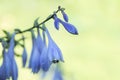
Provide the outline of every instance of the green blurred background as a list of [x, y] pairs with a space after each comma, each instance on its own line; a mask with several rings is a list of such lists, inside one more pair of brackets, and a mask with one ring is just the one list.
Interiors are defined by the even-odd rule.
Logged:
[[[54, 28], [53, 21], [54, 20], [50, 20], [46, 25], [50, 31], [51, 34], [57, 44], [58, 44], [62, 51], [64, 56], [65, 62], [61, 63], [64, 73], [65, 80], [120, 80], [120, 0], [0, 0], [0, 37], [3, 36], [2, 29], [4, 29], [12, 32], [14, 28], [19, 28], [23, 30], [28, 28], [32, 26], [34, 21], [37, 17], [40, 17], [39, 22], [40, 22], [44, 19], [55, 10], [56, 10], [59, 5], [67, 9], [65, 10], [69, 17], [69, 22], [75, 25], [79, 32], [79, 35], [77, 36], [72, 35], [67, 32], [63, 27], [64, 26], [60, 26], [60, 30], [58, 31]], [[26, 69], [23, 69], [21, 65], [21, 60], [20, 58], [16, 58], [19, 68], [19, 79], [17, 80], [40, 80], [38, 75], [33, 75], [30, 70]], [[28, 37], [26, 43], [27, 50], [30, 55], [31, 50], [31, 46], [30, 33], [29, 33], [24, 34]], [[22, 49], [19, 46], [17, 50], [15, 51], [21, 52]], [[59, 16], [62, 18], [60, 14]]]

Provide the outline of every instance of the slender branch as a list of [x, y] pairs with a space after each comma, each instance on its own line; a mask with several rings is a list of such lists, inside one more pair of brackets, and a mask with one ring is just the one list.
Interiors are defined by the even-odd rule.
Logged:
[[[17, 30], [16, 33], [17, 34], [24, 33], [30, 31], [35, 28], [45, 23], [51, 19], [55, 17], [53, 16], [56, 15], [59, 11], [64, 10], [66, 9], [59, 7], [61, 6], [58, 6], [58, 10], [54, 11], [54, 13], [50, 15], [43, 21], [36, 26], [34, 26], [22, 31]], [[8, 37], [4, 37], [4, 36], [0, 38], [0, 42], [2, 42], [3, 39]], [[41, 28], [40, 26], [39, 28], [43, 30], [42, 26]]]
[[[36, 26], [34, 26], [30, 28], [23, 31], [18, 32], [15, 34], [24, 33], [28, 31], [30, 31], [38, 26], [39, 26], [45, 23], [54, 17], [55, 13], [56, 14], [63, 9], [65, 8], [62, 8], [59, 6], [57, 11], [56, 11], [43, 21]], [[44, 28], [40, 27], [38, 27], [42, 29]]]

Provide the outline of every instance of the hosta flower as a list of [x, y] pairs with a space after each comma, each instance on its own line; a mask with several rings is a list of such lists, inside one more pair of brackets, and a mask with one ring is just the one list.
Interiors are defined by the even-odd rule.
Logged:
[[63, 80], [63, 78], [61, 72], [58, 67], [56, 67], [55, 72], [53, 78], [53, 80]]
[[65, 21], [68, 22], [68, 17], [66, 13], [62, 10], [61, 12]]
[[39, 17], [34, 21], [34, 25], [37, 29], [37, 36], [36, 41], [39, 52], [41, 55], [41, 53], [43, 49], [43, 44], [44, 46], [43, 41], [40, 33], [39, 26], [40, 28], [38, 21]]
[[62, 21], [61, 19], [57, 18], [56, 14], [54, 17], [54, 25], [57, 30], [59, 29], [59, 23], [61, 23], [68, 32], [75, 35], [78, 35], [78, 32], [74, 25], [71, 24], [66, 21], [67, 22]]
[[18, 72], [17, 65], [14, 58], [14, 45], [15, 43], [14, 42], [15, 32], [12, 36], [10, 41], [9, 44], [8, 52], [7, 53], [4, 47], [3, 48], [3, 63], [1, 67], [0, 68], [0, 73], [3, 73], [1, 74], [0, 75], [0, 80], [5, 80], [10, 78], [11, 76], [12, 78], [12, 80], [17, 80], [18, 76]]
[[48, 54], [48, 58], [51, 62], [56, 63], [60, 61], [64, 62], [61, 50], [59, 48], [56, 44], [52, 39], [47, 29], [45, 30], [47, 31], [45, 31], [47, 35], [48, 39], [48, 48], [47, 52]]
[[31, 55], [29, 64], [29, 68], [31, 68], [33, 73], [37, 73], [40, 69], [40, 62], [39, 61], [40, 55], [37, 45], [36, 39], [33, 31], [31, 31], [32, 36], [32, 40], [33, 44]]
[[22, 59], [23, 67], [25, 67], [27, 59], [27, 52], [25, 46], [23, 50]]
[[59, 29], [59, 18], [58, 20], [57, 15], [54, 15], [54, 25], [57, 30]]
[[43, 71], [49, 71], [47, 70], [51, 67], [49, 66], [53, 63], [49, 60], [48, 55], [48, 51], [47, 53], [48, 49], [46, 44], [45, 33], [43, 30], [43, 40], [44, 44], [42, 52], [40, 57], [40, 61], [41, 67]]
[[59, 20], [60, 22], [69, 33], [77, 35], [78, 33], [78, 32], [74, 25], [71, 24], [67, 22], [65, 22], [60, 19]]
[[15, 33], [14, 33], [11, 38], [9, 45], [8, 52], [9, 57], [10, 57], [11, 64], [11, 68], [12, 72], [11, 70], [11, 75], [13, 80], [17, 80], [18, 76], [18, 70], [17, 65], [14, 58], [14, 48], [15, 42], [14, 41]]
[[35, 45], [35, 39], [36, 41], [35, 35], [33, 31], [31, 31], [32, 43], [32, 49], [30, 58], [29, 63], [29, 67], [30, 69], [32, 64], [31, 63], [33, 54], [34, 48], [33, 48]]
[[40, 31], [38, 27], [37, 29], [37, 33], [38, 35], [36, 41], [39, 52], [41, 55], [41, 53], [43, 49], [44, 43], [40, 34]]

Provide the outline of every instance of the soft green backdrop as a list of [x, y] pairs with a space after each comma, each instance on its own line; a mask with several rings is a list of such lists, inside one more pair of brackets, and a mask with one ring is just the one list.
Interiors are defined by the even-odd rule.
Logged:
[[[39, 22], [43, 20], [44, 19], [55, 10], [56, 10], [58, 5], [60, 5], [65, 8], [67, 9], [65, 10], [69, 17], [69, 22], [75, 25], [79, 32], [79, 35], [77, 36], [72, 35], [66, 32], [64, 28], [61, 26], [59, 31], [55, 30], [54, 26], [53, 25], [53, 20], [50, 21], [46, 24], [50, 31], [52, 36], [61, 49], [63, 53], [65, 61], [65, 63], [61, 63], [64, 71], [65, 80], [120, 80], [120, 0], [0, 0], [0, 36], [3, 36], [2, 29], [13, 31], [14, 28], [19, 28], [23, 30], [32, 26], [34, 21], [37, 17], [41, 17], [40, 18]], [[20, 69], [19, 70], [19, 79], [17, 80], [39, 80], [39, 75], [35, 75], [31, 74], [30, 70], [22, 69], [21, 64], [21, 60], [20, 58], [16, 58], [18, 64]], [[26, 46], [29, 54], [31, 50], [30, 44], [31, 46], [31, 41], [29, 38], [29, 33], [24, 34], [28, 37], [28, 38], [26, 42]], [[15, 51], [21, 52], [22, 49], [18, 47], [19, 48]]]

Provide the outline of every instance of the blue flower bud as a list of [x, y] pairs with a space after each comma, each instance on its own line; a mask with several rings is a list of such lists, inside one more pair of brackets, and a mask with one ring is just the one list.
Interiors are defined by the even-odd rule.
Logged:
[[32, 65], [32, 61], [31, 63], [33, 54], [34, 48], [33, 48], [35, 45], [35, 39], [36, 41], [35, 35], [33, 30], [31, 31], [32, 43], [32, 49], [30, 58], [29, 63], [29, 67], [30, 69]]
[[59, 30], [59, 20], [55, 14], [54, 19], [54, 25], [57, 30]]
[[25, 46], [23, 50], [22, 59], [23, 67], [25, 67], [27, 59], [27, 52]]
[[60, 19], [59, 20], [60, 22], [69, 33], [76, 35], [78, 35], [78, 32], [74, 25], [71, 24], [67, 22], [65, 22]]
[[62, 10], [61, 12], [65, 21], [68, 22], [68, 17], [66, 13]]

